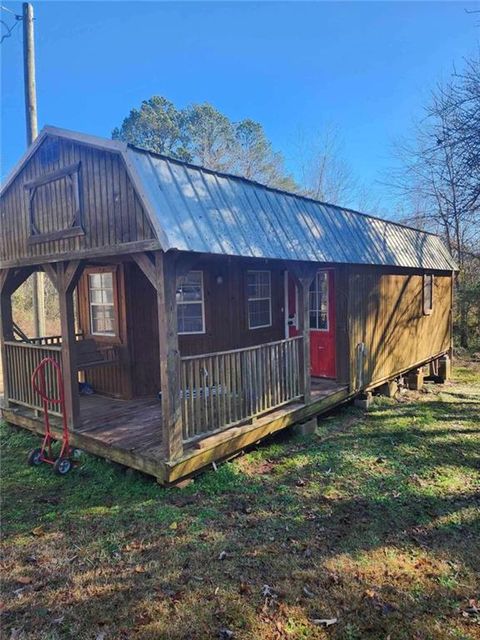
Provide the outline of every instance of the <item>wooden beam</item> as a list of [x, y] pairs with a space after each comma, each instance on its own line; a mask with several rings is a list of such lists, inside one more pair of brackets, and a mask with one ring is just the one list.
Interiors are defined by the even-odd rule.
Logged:
[[4, 270], [7, 274], [0, 280], [0, 284], [2, 284], [2, 291], [6, 291], [11, 295], [22, 285], [35, 270], [35, 267], [31, 266], [29, 267], [25, 267], [9, 269]]
[[43, 265], [42, 266], [42, 267], [44, 271], [47, 275], [55, 288], [58, 292], [58, 276], [56, 266], [56, 264], [51, 264], [47, 263]]
[[177, 322], [176, 287], [176, 273], [175, 254], [160, 252], [155, 252], [155, 262], [156, 272], [160, 358], [161, 393], [162, 401], [162, 423], [163, 433], [162, 440], [165, 459], [171, 461], [183, 456], [183, 439], [180, 403], [180, 356], [178, 340]]
[[4, 269], [0, 270], [0, 293], [2, 292], [7, 281], [8, 269]]
[[64, 265], [66, 265], [64, 272], [64, 279], [63, 284], [68, 292], [72, 293], [75, 288], [80, 278], [83, 271], [84, 265], [81, 260], [72, 260]]
[[131, 255], [133, 259], [155, 289], [157, 288], [157, 283], [156, 268], [154, 263], [146, 252], [142, 253], [136, 253]]
[[79, 260], [68, 262], [60, 262], [57, 266], [57, 279], [59, 299], [62, 345], [62, 365], [65, 393], [65, 406], [68, 426], [72, 431], [79, 425], [80, 409], [76, 355], [76, 344], [74, 310], [73, 291], [82, 271], [82, 265]]

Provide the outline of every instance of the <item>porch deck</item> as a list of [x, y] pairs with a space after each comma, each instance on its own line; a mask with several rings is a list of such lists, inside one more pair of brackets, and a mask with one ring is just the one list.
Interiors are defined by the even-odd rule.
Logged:
[[[78, 429], [72, 433], [72, 444], [78, 448], [155, 476], [160, 482], [168, 484], [192, 473], [214, 460], [225, 458], [271, 433], [326, 411], [348, 399], [349, 395], [348, 387], [332, 380], [312, 379], [312, 399], [308, 406], [298, 402], [294, 402], [241, 426], [233, 427], [217, 434], [207, 436], [186, 446], [182, 458], [171, 463], [165, 462], [162, 449], [161, 404], [157, 398], [148, 398], [128, 400], [118, 400], [95, 394], [81, 397], [81, 423]], [[9, 422], [37, 433], [43, 433], [43, 419], [34, 409], [18, 406], [3, 409], [5, 419]], [[59, 418], [53, 418], [53, 430], [59, 431], [61, 422]]]

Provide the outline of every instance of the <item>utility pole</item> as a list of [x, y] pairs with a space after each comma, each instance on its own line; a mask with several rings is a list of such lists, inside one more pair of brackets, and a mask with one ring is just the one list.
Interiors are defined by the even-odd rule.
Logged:
[[[23, 34], [24, 68], [25, 105], [27, 132], [27, 146], [31, 145], [38, 135], [37, 108], [36, 91], [35, 68], [34, 30], [33, 23], [34, 17], [32, 4], [28, 3], [23, 3]], [[35, 336], [40, 336], [45, 335], [44, 283], [44, 273], [35, 271], [32, 276], [33, 304], [32, 303], [33, 315], [33, 321]]]

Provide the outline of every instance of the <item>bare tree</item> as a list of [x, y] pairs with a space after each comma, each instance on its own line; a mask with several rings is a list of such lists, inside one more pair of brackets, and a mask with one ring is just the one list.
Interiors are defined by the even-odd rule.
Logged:
[[459, 266], [459, 273], [456, 282], [460, 344], [466, 348], [469, 344], [471, 330], [478, 331], [470, 318], [478, 316], [478, 305], [471, 291], [477, 291], [480, 278], [480, 64], [480, 56], [467, 60], [461, 73], [454, 71], [449, 82], [436, 87], [425, 110], [426, 115], [416, 126], [413, 139], [398, 145], [398, 156], [401, 168], [395, 172], [393, 186], [397, 193], [407, 201], [410, 210], [404, 220], [440, 233]]
[[301, 131], [296, 135], [297, 159], [299, 170], [299, 181], [301, 185], [301, 192], [315, 199], [331, 203], [347, 205], [354, 201], [358, 184], [351, 167], [344, 158], [342, 142], [337, 128], [330, 124], [322, 131], [306, 134]]

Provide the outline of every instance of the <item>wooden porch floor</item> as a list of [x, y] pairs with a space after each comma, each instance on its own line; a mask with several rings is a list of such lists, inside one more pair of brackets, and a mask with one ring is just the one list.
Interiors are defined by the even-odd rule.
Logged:
[[[190, 474], [213, 461], [224, 458], [276, 431], [326, 411], [350, 398], [349, 388], [332, 380], [312, 379], [312, 402], [308, 405], [295, 402], [262, 416], [248, 424], [231, 428], [187, 446], [181, 459], [167, 464], [162, 455], [160, 400], [153, 398], [126, 400], [114, 399], [99, 395], [82, 396], [80, 408], [81, 425], [72, 435], [73, 446], [155, 476], [161, 483], [168, 484]], [[3, 409], [5, 420], [38, 433], [43, 433], [43, 419], [32, 410], [24, 407]], [[60, 419], [54, 421], [54, 430], [59, 431]]]
[[[114, 399], [94, 394], [90, 396], [82, 396], [80, 407], [81, 425], [77, 431], [86, 434], [99, 440], [106, 444], [133, 451], [143, 451], [149, 455], [161, 446], [161, 409], [160, 400], [151, 398], [127, 400]], [[336, 381], [316, 378], [312, 380], [312, 400], [325, 398], [343, 388]], [[288, 409], [288, 405], [281, 410]]]
[[77, 429], [81, 433], [86, 434], [111, 446], [122, 448], [130, 451], [141, 450], [151, 451], [161, 445], [162, 426], [161, 417], [161, 404], [159, 399], [153, 398], [142, 398], [130, 400], [114, 399], [94, 394], [90, 396], [82, 396], [80, 402], [80, 410], [81, 426]]

